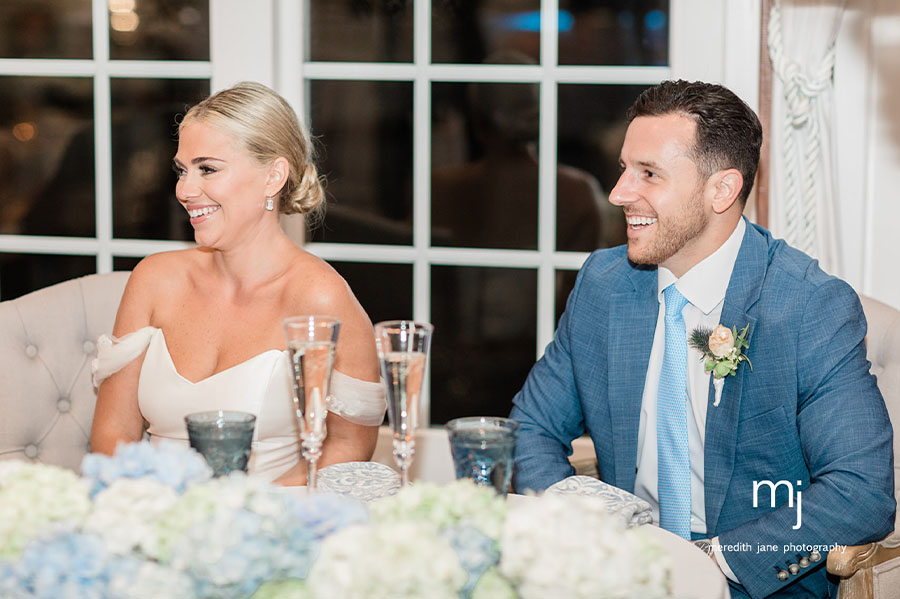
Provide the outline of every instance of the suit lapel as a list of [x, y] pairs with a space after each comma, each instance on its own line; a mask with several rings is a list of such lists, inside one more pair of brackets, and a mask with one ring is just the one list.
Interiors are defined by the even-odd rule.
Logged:
[[[715, 394], [711, 376], [709, 385], [704, 454], [704, 479], [707, 530], [711, 535], [715, 533], [734, 466], [738, 423], [744, 378], [752, 375], [746, 364], [742, 363], [734, 375], [726, 377], [719, 407], [713, 405]], [[757, 320], [749, 311], [758, 299], [765, 276], [768, 262], [768, 245], [764, 236], [747, 222], [747, 227], [727, 290], [720, 323], [730, 328], [734, 325], [739, 331], [749, 323], [748, 340], [751, 350]]]
[[643, 389], [658, 315], [657, 274], [655, 269], [640, 269], [632, 268], [630, 275], [633, 288], [613, 295], [609, 298], [609, 319], [610, 343], [608, 349], [609, 378], [608, 399], [612, 431], [616, 436], [614, 447], [615, 470], [614, 477], [616, 486], [630, 492], [634, 489], [638, 437]]

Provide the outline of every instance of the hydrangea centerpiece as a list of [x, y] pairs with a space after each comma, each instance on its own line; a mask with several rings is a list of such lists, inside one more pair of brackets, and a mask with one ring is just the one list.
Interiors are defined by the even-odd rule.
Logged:
[[579, 597], [667, 597], [668, 568], [664, 552], [638, 529], [628, 529], [606, 513], [601, 501], [588, 498], [544, 496], [513, 504], [465, 480], [445, 485], [419, 483], [369, 504], [333, 494], [300, 495], [240, 473], [213, 479], [204, 459], [187, 447], [143, 442], [120, 446], [114, 457], [88, 455], [83, 462], [83, 479], [62, 468], [18, 462], [0, 462], [0, 596], [16, 599], [44, 598], [81, 599], [177, 597], [187, 599], [224, 598], [283, 599], [330, 597], [435, 597], [483, 599], [556, 596]]

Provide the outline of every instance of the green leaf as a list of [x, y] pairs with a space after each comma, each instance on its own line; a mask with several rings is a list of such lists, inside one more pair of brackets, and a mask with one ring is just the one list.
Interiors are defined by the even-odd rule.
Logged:
[[712, 358], [707, 358], [704, 363], [704, 366], [705, 372], [709, 372], [713, 370], [716, 366], [716, 360]]
[[714, 374], [716, 378], [721, 378], [727, 375], [732, 373], [731, 364], [727, 362], [721, 362], [716, 365], [714, 369]]
[[738, 334], [735, 330], [735, 346], [739, 348], [749, 348], [749, 344], [746, 338], [748, 334], [749, 330], [749, 322]]

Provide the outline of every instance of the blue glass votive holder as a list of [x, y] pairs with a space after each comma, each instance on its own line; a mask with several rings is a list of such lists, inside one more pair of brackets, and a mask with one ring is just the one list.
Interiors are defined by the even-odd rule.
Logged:
[[457, 479], [467, 478], [482, 486], [491, 486], [499, 495], [506, 495], [510, 486], [518, 427], [518, 423], [512, 419], [497, 417], [467, 417], [451, 420], [446, 425]]
[[255, 415], [243, 412], [218, 410], [188, 414], [185, 418], [190, 446], [203, 455], [212, 469], [215, 477], [226, 475], [233, 471], [247, 471], [256, 419]]

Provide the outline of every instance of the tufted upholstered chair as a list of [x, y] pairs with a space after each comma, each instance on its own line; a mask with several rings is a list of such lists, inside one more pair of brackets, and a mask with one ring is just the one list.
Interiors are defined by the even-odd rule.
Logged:
[[112, 332], [116, 313], [129, 273], [116, 272], [88, 276], [59, 283], [13, 300], [0, 302], [0, 440], [0, 459], [27, 459], [78, 470], [83, 456], [88, 452], [90, 431], [97, 395], [91, 381], [91, 361], [95, 354], [95, 343], [100, 334]]
[[[894, 532], [882, 541], [860, 546], [849, 547], [844, 551], [831, 551], [827, 559], [827, 568], [829, 572], [841, 577], [838, 599], [886, 599], [900, 597], [900, 533], [897, 528], [900, 523], [900, 511], [898, 511]], [[900, 311], [863, 296], [862, 301], [868, 322], [867, 355], [883, 395], [894, 429], [895, 496], [900, 504]]]

